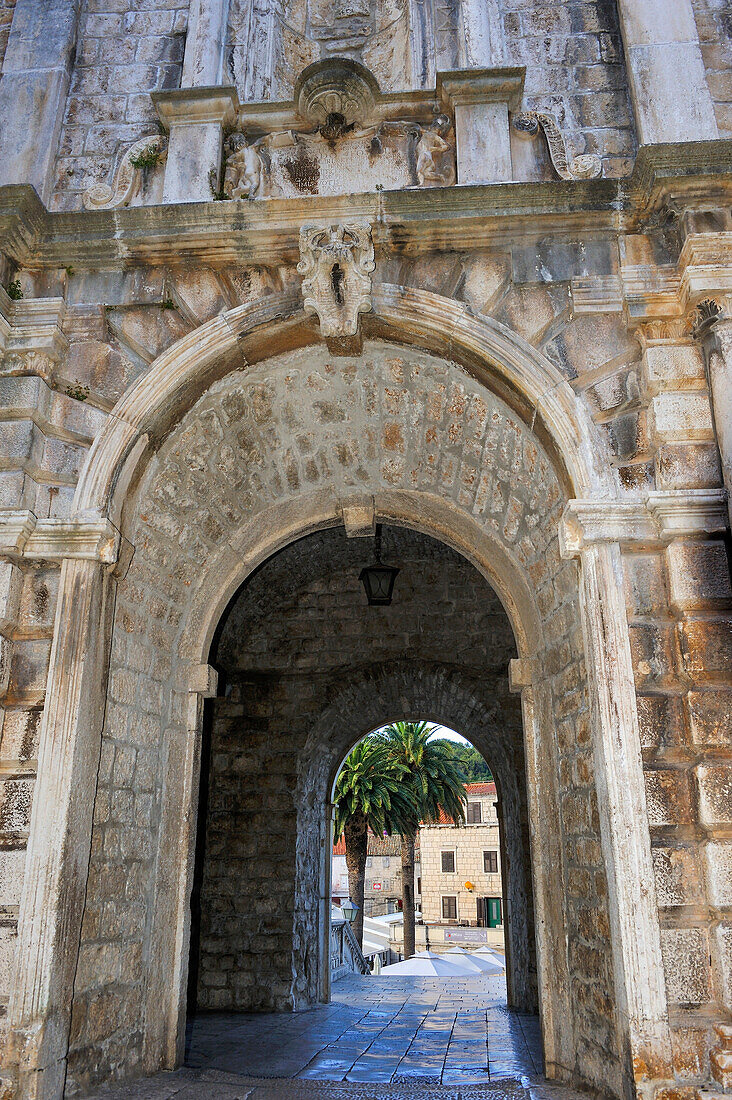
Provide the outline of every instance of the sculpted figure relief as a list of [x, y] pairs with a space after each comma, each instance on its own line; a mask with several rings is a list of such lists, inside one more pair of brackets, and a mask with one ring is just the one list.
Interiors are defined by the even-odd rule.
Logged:
[[250, 145], [245, 134], [237, 131], [228, 140], [226, 146], [228, 152], [223, 187], [224, 194], [231, 199], [247, 198], [252, 201], [260, 191], [262, 180], [262, 162], [261, 157], [254, 143]]
[[437, 185], [448, 186], [455, 182], [455, 175], [452, 159], [448, 161], [444, 154], [452, 153], [452, 148], [449, 142], [445, 139], [450, 127], [450, 120], [446, 115], [439, 115], [432, 128], [422, 129], [416, 150], [416, 171], [420, 186]]

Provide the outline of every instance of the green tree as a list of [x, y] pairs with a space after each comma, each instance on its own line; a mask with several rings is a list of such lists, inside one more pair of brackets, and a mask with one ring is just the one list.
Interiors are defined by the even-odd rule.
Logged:
[[415, 842], [420, 822], [438, 822], [442, 813], [457, 824], [464, 821], [465, 775], [443, 740], [429, 740], [435, 728], [425, 722], [397, 722], [380, 731], [393, 763], [403, 771], [402, 783], [411, 792], [414, 811], [410, 819], [399, 829], [402, 839], [401, 850], [402, 876], [404, 955], [408, 957], [415, 952], [414, 879], [414, 862]]
[[465, 744], [444, 739], [439, 739], [440, 744], [444, 746], [447, 752], [451, 754], [465, 774], [467, 783], [490, 782], [494, 779], [491, 770], [488, 764], [479, 752], [470, 744]]
[[364, 883], [369, 829], [376, 835], [399, 833], [410, 827], [416, 812], [415, 798], [411, 788], [404, 780], [407, 766], [396, 759], [383, 739], [370, 736], [360, 742], [347, 757], [337, 778], [335, 792], [335, 841], [344, 834], [350, 898], [358, 907], [353, 929], [360, 946], [363, 940]]

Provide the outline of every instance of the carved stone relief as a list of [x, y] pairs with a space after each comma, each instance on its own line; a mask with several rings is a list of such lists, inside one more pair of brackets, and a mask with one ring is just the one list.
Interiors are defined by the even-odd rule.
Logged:
[[602, 162], [598, 156], [591, 154], [577, 156], [569, 160], [564, 139], [553, 116], [544, 112], [526, 111], [514, 116], [513, 127], [516, 132], [529, 137], [535, 137], [541, 128], [545, 135], [552, 164], [559, 177], [565, 180], [594, 179], [602, 174]]
[[371, 274], [375, 267], [371, 228], [368, 224], [349, 223], [335, 226], [307, 225], [301, 227], [299, 245], [301, 258], [296, 270], [303, 276], [302, 289], [305, 313], [319, 316], [322, 335], [333, 351], [349, 355], [360, 349], [359, 326], [359, 314], [372, 310], [371, 289]]
[[448, 186], [455, 182], [455, 154], [450, 119], [441, 115], [430, 126], [410, 121], [387, 121], [364, 127], [346, 123], [334, 113], [326, 122], [312, 130], [285, 130], [254, 137], [240, 130], [233, 134], [226, 141], [223, 192], [227, 198], [260, 199], [308, 195], [332, 195], [416, 187]]
[[125, 151], [120, 160], [111, 186], [105, 183], [96, 183], [89, 186], [83, 195], [83, 204], [86, 210], [109, 210], [129, 205], [144, 188], [151, 172], [165, 161], [167, 149], [167, 138], [161, 135], [151, 135], [138, 140]]

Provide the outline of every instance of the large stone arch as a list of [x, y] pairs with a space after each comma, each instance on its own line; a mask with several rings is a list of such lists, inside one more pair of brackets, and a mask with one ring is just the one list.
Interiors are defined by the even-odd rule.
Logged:
[[[495, 679], [483, 680], [466, 670], [435, 662], [421, 666], [418, 675], [408, 663], [390, 661], [350, 675], [346, 684], [324, 707], [320, 721], [313, 726], [298, 762], [300, 827], [297, 831], [303, 854], [296, 898], [296, 916], [309, 929], [300, 936], [306, 942], [314, 942], [314, 912], [303, 886], [308, 880], [328, 883], [329, 863], [316, 856], [329, 848], [323, 805], [330, 809], [330, 797], [338, 771], [351, 747], [370, 731], [394, 720], [425, 720], [447, 725], [464, 735], [491, 764], [498, 791], [503, 842], [511, 872], [506, 883], [507, 978], [510, 1004], [523, 1010], [533, 1010], [535, 951], [528, 935], [534, 936], [533, 914], [527, 912], [532, 903], [530, 869], [524, 862], [529, 848], [521, 796], [521, 782], [500, 731], [505, 728], [505, 700]], [[320, 981], [323, 986], [329, 977], [322, 961], [327, 960], [327, 925], [330, 911], [321, 906], [317, 914], [320, 936]], [[322, 898], [330, 898], [326, 888]]]
[[[617, 577], [603, 557], [592, 561], [592, 575], [584, 582], [585, 617], [582, 621], [576, 566], [560, 558], [557, 531], [562, 506], [573, 492], [604, 499], [618, 495], [589, 418], [566, 382], [542, 357], [504, 328], [434, 296], [381, 288], [374, 319], [406, 343], [448, 346], [465, 366], [396, 345], [382, 354], [395, 360], [421, 356], [458, 389], [456, 472], [437, 484], [415, 483], [405, 466], [395, 474], [299, 487], [285, 480], [250, 513], [233, 510], [224, 526], [196, 521], [192, 547], [201, 534], [211, 550], [205, 571], [195, 554], [186, 561], [174, 533], [157, 530], [143, 509], [154, 494], [156, 476], [185, 431], [237, 389], [261, 385], [269, 351], [296, 345], [276, 358], [325, 356], [304, 328], [293, 302], [273, 300], [214, 320], [161, 357], [120, 403], [90, 454], [76, 497], [80, 517], [110, 516], [135, 549], [130, 570], [115, 583], [97, 562], [69, 559], [64, 562], [23, 906], [19, 975], [10, 1015], [21, 1080], [47, 1083], [47, 1095], [57, 1095], [65, 1070], [71, 984], [76, 988], [74, 1043], [95, 1055], [98, 1078], [152, 1071], [180, 1058], [187, 933], [185, 917], [195, 821], [195, 783], [207, 645], [225, 602], [251, 569], [280, 546], [308, 531], [342, 521], [352, 495], [372, 500], [377, 517], [426, 531], [463, 551], [494, 584], [511, 618], [523, 660], [522, 679], [529, 780], [556, 822], [561, 813], [595, 834], [592, 859], [603, 849], [609, 903], [597, 899], [614, 946], [602, 963], [607, 996], [594, 1000], [607, 1022], [602, 1056], [594, 1048], [596, 1028], [576, 989], [570, 1017], [547, 995], [543, 1006], [548, 1073], [608, 1085], [619, 1094], [639, 1043], [664, 1044], [665, 1007], [656, 914], [643, 882], [633, 879], [634, 914], [621, 912], [618, 857], [629, 847], [640, 874], [651, 868], [647, 829], [642, 815], [618, 834], [604, 774], [576, 794], [560, 805], [560, 754], [593, 743], [596, 766], [613, 769], [607, 749], [617, 727], [620, 696], [631, 747], [612, 783], [629, 786], [637, 803], [641, 772], [625, 622], [612, 622], [620, 640], [620, 663], [586, 681], [583, 662], [598, 658], [604, 641], [586, 627]], [[99, 789], [114, 781], [119, 733], [113, 730], [130, 684], [130, 638], [138, 624], [156, 637], [158, 665], [137, 650], [146, 677], [156, 683], [136, 730], [163, 751], [149, 795], [155, 811], [154, 845], [138, 836], [152, 892], [142, 924], [147, 938], [127, 954], [110, 951], [108, 967], [92, 933], [76, 958], [89, 852], [99, 855], [106, 795], [99, 797], [96, 771], [104, 716]], [[522, 497], [500, 498], [501, 525], [476, 502], [481, 473], [492, 476], [486, 434], [476, 436], [478, 407], [493, 411], [529, 463], [542, 463], [541, 492], [525, 480]], [[568, 956], [564, 885], [545, 878], [535, 883], [538, 922], [547, 923], [540, 971]], [[107, 866], [90, 866], [84, 921], [94, 932], [94, 897], [102, 900], [115, 854]], [[561, 866], [563, 839], [550, 827], [540, 844], [549, 866]], [[144, 958], [144, 987], [113, 993], [124, 965], [138, 970]], [[197, 504], [213, 505], [215, 479], [205, 478], [197, 488]], [[263, 459], [287, 452], [291, 429], [283, 438], [266, 443]], [[651, 983], [639, 981], [638, 952], [651, 956]], [[335, 364], [363, 379], [367, 358]], [[572, 683], [577, 705], [569, 714], [559, 700]], [[189, 852], [174, 874], [166, 857], [172, 850]], [[650, 936], [639, 949], [632, 940], [640, 919]], [[140, 669], [134, 669], [134, 704], [140, 703]], [[589, 972], [599, 959], [589, 956], [575, 965]], [[251, 447], [241, 460], [244, 468], [256, 469]], [[179, 523], [188, 506], [180, 495], [175, 505]], [[97, 791], [95, 841], [89, 811]], [[567, 1000], [552, 977], [544, 986]], [[549, 587], [537, 575], [549, 566]]]

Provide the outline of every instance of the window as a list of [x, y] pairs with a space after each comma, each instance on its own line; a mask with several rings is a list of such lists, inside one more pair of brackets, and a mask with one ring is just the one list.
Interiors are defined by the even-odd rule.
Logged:
[[491, 874], [498, 874], [498, 853], [495, 851], [484, 851], [483, 855], [484, 865], [484, 873]]
[[455, 852], [451, 850], [449, 851], [441, 851], [441, 867], [442, 873], [455, 873]]
[[480, 824], [482, 820], [481, 807], [481, 802], [473, 802], [467, 804], [467, 824]]
[[389, 868], [390, 866], [390, 858], [389, 856], [386, 856], [382, 857], [382, 864], [383, 868]]
[[457, 898], [454, 896], [442, 896], [442, 920], [457, 920]]
[[366, 862], [366, 867], [371, 867], [373, 862], [372, 857], [367, 857]]
[[417, 891], [416, 891], [418, 895], [421, 895], [421, 877], [418, 877], [417, 880]]

